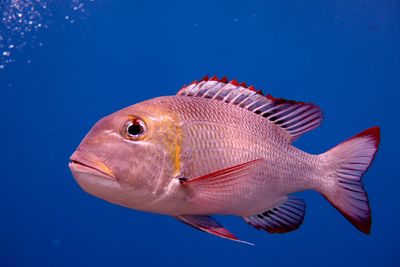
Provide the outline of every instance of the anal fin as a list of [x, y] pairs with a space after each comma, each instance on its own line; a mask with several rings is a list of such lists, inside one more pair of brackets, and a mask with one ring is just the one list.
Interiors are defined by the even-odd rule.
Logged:
[[212, 217], [211, 216], [203, 215], [183, 215], [175, 217], [178, 219], [178, 220], [196, 229], [215, 235], [219, 237], [251, 245], [255, 245], [254, 244], [238, 239], [236, 236], [231, 233], [226, 229], [217, 221]]
[[284, 233], [295, 230], [302, 224], [304, 218], [306, 203], [301, 199], [293, 197], [287, 197], [286, 201], [283, 202], [278, 206], [260, 214], [244, 217], [245, 221], [257, 229], [262, 229], [270, 233]]

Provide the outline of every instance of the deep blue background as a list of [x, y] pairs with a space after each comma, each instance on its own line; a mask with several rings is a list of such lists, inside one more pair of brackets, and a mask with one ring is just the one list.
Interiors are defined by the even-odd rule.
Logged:
[[[0, 266], [305, 266], [400, 266], [399, 197], [400, 178], [398, 172], [399, 131], [400, 45], [400, 6], [398, 1], [304, 1], [215, 1], [103, 1], [93, 5], [87, 18], [69, 26], [57, 18], [47, 30], [40, 32], [38, 38], [44, 43], [43, 47], [27, 48], [16, 55], [16, 63], [9, 65], [0, 75], [0, 215]], [[85, 134], [98, 119], [125, 106], [160, 95], [172, 95], [185, 83], [201, 78], [204, 74], [215, 74], [245, 81], [275, 96], [316, 103], [321, 106], [325, 114], [323, 126], [303, 136], [295, 145], [311, 153], [321, 153], [343, 140], [373, 125], [382, 126], [382, 144], [373, 165], [364, 177], [373, 213], [372, 233], [368, 236], [362, 234], [343, 218], [325, 199], [315, 192], [300, 193], [308, 205], [304, 225], [298, 230], [284, 235], [273, 235], [250, 228], [240, 218], [219, 217], [226, 227], [243, 239], [257, 243], [253, 247], [223, 240], [192, 229], [169, 217], [134, 211], [104, 202], [83, 192], [74, 181], [67, 167], [68, 158]]]

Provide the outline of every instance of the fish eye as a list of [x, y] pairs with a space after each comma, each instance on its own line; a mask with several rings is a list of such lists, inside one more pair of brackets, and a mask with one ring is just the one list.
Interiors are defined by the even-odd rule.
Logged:
[[142, 120], [138, 119], [132, 119], [134, 120], [130, 120], [125, 124], [124, 131], [124, 135], [128, 137], [130, 139], [137, 139], [143, 135], [146, 129], [145, 123]]

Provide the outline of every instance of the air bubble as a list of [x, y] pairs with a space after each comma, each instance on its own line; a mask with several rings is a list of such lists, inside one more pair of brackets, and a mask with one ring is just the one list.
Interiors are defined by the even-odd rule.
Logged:
[[[11, 57], [10, 49], [21, 50], [24, 46], [29, 45], [33, 47], [37, 46], [42, 47], [43, 43], [39, 42], [36, 33], [43, 28], [47, 28], [52, 22], [51, 18], [56, 16], [52, 12], [56, 7], [58, 11], [61, 18], [65, 18], [70, 24], [74, 23], [79, 19], [85, 18], [88, 4], [96, 1], [93, 0], [65, 0], [61, 1], [47, 0], [0, 0], [0, 66], [0, 70], [4, 69], [8, 63], [15, 61]], [[73, 14], [67, 14], [63, 11], [65, 6], [69, 12], [73, 11]]]

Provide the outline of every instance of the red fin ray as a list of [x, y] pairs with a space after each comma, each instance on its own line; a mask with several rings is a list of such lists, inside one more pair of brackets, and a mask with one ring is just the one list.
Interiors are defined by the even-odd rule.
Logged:
[[177, 94], [183, 96], [191, 96], [208, 98], [217, 100], [241, 107], [264, 117], [283, 129], [288, 135], [289, 141], [293, 141], [303, 134], [319, 126], [322, 120], [322, 113], [318, 106], [312, 104], [287, 100], [280, 98], [275, 98], [270, 95], [265, 96], [261, 90], [257, 90], [252, 86], [248, 87], [244, 81], [240, 83], [236, 80], [229, 81], [226, 77], [219, 79], [215, 76], [209, 79], [207, 75], [202, 80], [183, 87]]
[[188, 189], [190, 189], [190, 201], [197, 205], [202, 206], [217, 205], [215, 204], [223, 203], [229, 198], [231, 198], [238, 185], [242, 183], [244, 184], [249, 177], [257, 176], [257, 174], [263, 166], [263, 159], [257, 159], [248, 162], [233, 166], [208, 174], [194, 178], [181, 180], [181, 184]]
[[219, 237], [251, 245], [253, 245], [253, 244], [239, 239], [220, 224], [220, 223], [210, 216], [204, 215], [183, 215], [175, 217], [182, 222], [194, 228], [211, 234]]

